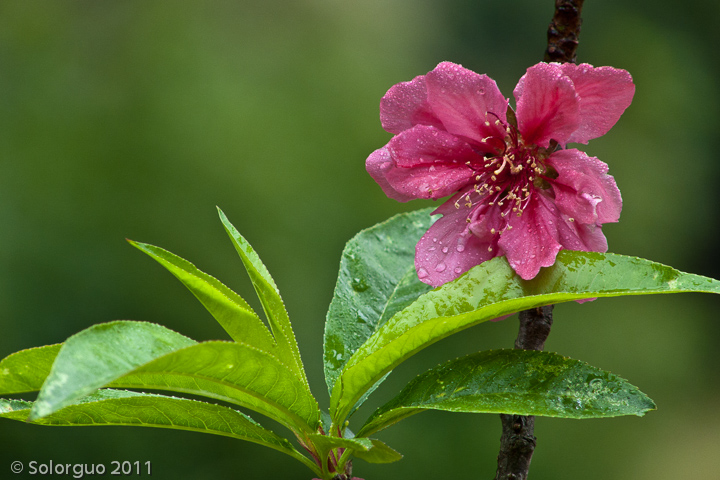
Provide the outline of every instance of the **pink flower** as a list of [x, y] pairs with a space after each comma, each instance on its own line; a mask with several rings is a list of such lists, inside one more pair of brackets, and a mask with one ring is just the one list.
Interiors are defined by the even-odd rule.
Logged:
[[601, 230], [601, 224], [618, 221], [622, 204], [619, 190], [605, 163], [576, 149], [565, 149], [567, 142], [585, 143], [606, 133], [616, 122], [631, 102], [635, 87], [628, 72], [610, 67], [594, 67], [590, 65], [540, 63], [528, 69], [515, 88], [516, 110], [512, 110], [492, 79], [448, 62], [443, 62], [426, 75], [393, 86], [380, 101], [380, 117], [384, 129], [396, 135], [382, 148], [371, 153], [365, 167], [388, 196], [403, 202], [413, 199], [435, 199], [453, 195], [433, 213], [444, 215], [426, 233], [417, 245], [415, 262], [419, 278], [434, 287], [455, 279], [470, 268], [494, 257], [505, 255], [513, 269], [524, 279], [534, 278], [541, 268], [552, 265], [560, 249], [606, 252], [608, 244]]

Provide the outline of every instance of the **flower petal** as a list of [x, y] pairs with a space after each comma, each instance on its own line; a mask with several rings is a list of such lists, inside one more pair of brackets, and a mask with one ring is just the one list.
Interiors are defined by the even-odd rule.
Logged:
[[374, 152], [368, 159], [366, 163], [367, 170], [380, 185], [388, 196], [398, 199], [427, 198], [437, 199], [453, 194], [468, 184], [472, 180], [473, 170], [467, 166], [466, 162], [477, 163], [483, 160], [468, 144], [447, 132], [423, 125], [418, 125], [393, 137], [384, 149]]
[[519, 129], [525, 143], [548, 147], [551, 139], [556, 140], [560, 145], [564, 146], [579, 126], [579, 100], [572, 81], [562, 71], [559, 64], [540, 63], [529, 68], [520, 80], [514, 91], [517, 105], [517, 116]]
[[450, 62], [443, 62], [426, 75], [427, 98], [433, 112], [441, 121], [448, 132], [465, 137], [482, 145], [482, 138], [499, 136], [504, 139], [504, 130], [493, 122], [499, 120], [505, 124], [508, 101], [499, 90], [495, 81], [485, 75], [481, 75]]
[[556, 257], [562, 246], [559, 241], [558, 225], [560, 218], [560, 214], [552, 201], [544, 195], [536, 191], [521, 216], [511, 215], [507, 222], [512, 228], [502, 234], [498, 244], [506, 255], [510, 265], [521, 278], [529, 280], [536, 276], [541, 268], [553, 265]]
[[594, 67], [588, 64], [575, 65], [570, 63], [561, 65], [562, 72], [573, 81], [576, 92], [580, 98], [579, 111], [579, 127], [567, 141], [572, 142], [587, 143], [591, 139], [599, 137], [608, 132], [631, 103], [635, 90], [631, 75], [627, 71], [610, 67]]
[[492, 252], [488, 250], [489, 244], [472, 234], [467, 220], [469, 209], [462, 205], [459, 209], [454, 207], [456, 201], [467, 194], [462, 192], [450, 199], [433, 213], [443, 213], [443, 217], [436, 221], [419, 241], [416, 247], [416, 254], [415, 263], [419, 279], [423, 282], [436, 287], [455, 279], [473, 267], [495, 256], [497, 249]]
[[613, 177], [607, 174], [608, 166], [603, 162], [576, 149], [569, 149], [555, 152], [546, 160], [559, 174], [557, 178], [552, 181], [556, 204], [561, 212], [583, 224], [600, 224], [618, 221], [622, 207], [621, 195]]
[[411, 81], [399, 83], [390, 88], [380, 101], [380, 117], [383, 128], [388, 132], [397, 134], [416, 125], [430, 125], [442, 128], [442, 122], [433, 114], [427, 101], [427, 95], [425, 75], [416, 77]]
[[601, 226], [593, 224], [585, 225], [575, 221], [572, 223], [566, 215], [562, 215], [562, 220], [558, 226], [560, 241], [563, 249], [583, 251], [606, 252], [608, 247], [606, 238], [602, 231]]
[[406, 202], [415, 198], [395, 190], [386, 177], [390, 171], [396, 168], [387, 145], [377, 150], [370, 155], [366, 161], [366, 170], [382, 189], [388, 197], [402, 202]]

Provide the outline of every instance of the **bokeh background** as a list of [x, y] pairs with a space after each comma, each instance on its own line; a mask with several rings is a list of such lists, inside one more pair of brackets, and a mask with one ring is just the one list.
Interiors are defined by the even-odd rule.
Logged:
[[[429, 71], [445, 59], [493, 77], [507, 96], [526, 68], [542, 59], [552, 0], [389, 0], [91, 1], [0, 1], [0, 357], [24, 348], [59, 342], [92, 324], [118, 319], [154, 321], [199, 340], [227, 337], [186, 289], [156, 263], [124, 242], [125, 237], [164, 246], [224, 281], [257, 306], [249, 281], [216, 216], [218, 204], [260, 253], [284, 295], [313, 389], [325, 408], [329, 401], [322, 376], [322, 332], [343, 244], [357, 232], [399, 212], [427, 206], [421, 202], [403, 204], [387, 199], [363, 169], [367, 155], [391, 138], [379, 125], [378, 102], [389, 86]], [[713, 0], [590, 0], [585, 5], [578, 61], [628, 69], [638, 85], [634, 102], [612, 131], [585, 148], [609, 164], [625, 200], [621, 222], [604, 228], [613, 252], [644, 257], [720, 279], [717, 251], [720, 232], [718, 59], [720, 4]], [[642, 417], [579, 421], [540, 418], [537, 423], [538, 446], [531, 470], [532, 479], [641, 479], [716, 478], [720, 469], [719, 298], [690, 294], [672, 296], [632, 297], [558, 306], [547, 349], [583, 360], [629, 379], [658, 403], [658, 410]], [[10, 478], [10, 462], [108, 463], [114, 460], [153, 461], [153, 478], [309, 479], [310, 472], [287, 456], [249, 443], [197, 433], [120, 427], [51, 428], [1, 421], [0, 476]], [[417, 415], [378, 435], [406, 457], [392, 465], [355, 464], [355, 474], [367, 479], [492, 478], [501, 426], [496, 415], [433, 413]], [[516, 319], [479, 326], [435, 345], [400, 367], [357, 415], [354, 426], [414, 376], [442, 361], [477, 350], [512, 346], [516, 332]]]

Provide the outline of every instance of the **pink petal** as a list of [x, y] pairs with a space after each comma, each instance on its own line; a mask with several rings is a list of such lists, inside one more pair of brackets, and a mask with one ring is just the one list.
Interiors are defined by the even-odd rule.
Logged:
[[534, 144], [547, 148], [551, 139], [556, 140], [560, 145], [564, 146], [579, 125], [579, 99], [575, 91], [573, 83], [563, 72], [558, 64], [541, 63], [529, 68], [520, 80], [514, 91], [517, 104], [517, 116], [519, 130], [526, 144]]
[[563, 249], [572, 250], [583, 251], [606, 252], [608, 248], [607, 240], [602, 231], [601, 226], [593, 224], [588, 225], [580, 224], [576, 221], [572, 223], [567, 216], [563, 215], [558, 229], [561, 244]]
[[556, 204], [561, 212], [583, 224], [600, 224], [618, 221], [622, 206], [621, 195], [613, 177], [607, 174], [608, 166], [603, 162], [576, 149], [569, 149], [555, 152], [547, 159], [548, 163], [560, 174], [552, 183], [556, 198]]
[[561, 65], [562, 72], [573, 81], [576, 92], [580, 98], [579, 119], [579, 127], [567, 141], [571, 142], [588, 143], [589, 140], [604, 135], [618, 120], [625, 110], [631, 103], [635, 90], [631, 75], [627, 71], [610, 67], [594, 67], [588, 64], [578, 65], [568, 63]]
[[489, 244], [479, 239], [470, 232], [469, 225], [466, 220], [470, 210], [461, 204], [459, 209], [454, 208], [455, 201], [465, 194], [461, 193], [449, 200], [433, 213], [444, 213], [443, 217], [436, 221], [419, 241], [416, 247], [416, 254], [415, 263], [419, 279], [423, 282], [436, 287], [455, 279], [474, 266], [492, 258], [498, 249], [493, 252], [488, 251]]
[[387, 145], [380, 149], [376, 150], [370, 155], [366, 161], [366, 169], [371, 176], [379, 185], [388, 197], [402, 202], [406, 202], [415, 198], [395, 190], [387, 179], [388, 172], [396, 168]]
[[368, 171], [378, 182], [388, 196], [405, 201], [412, 198], [437, 199], [453, 194], [465, 186], [472, 179], [473, 171], [465, 162], [478, 163], [484, 160], [467, 143], [444, 131], [422, 125], [418, 125], [393, 137], [384, 149], [375, 152], [367, 159], [366, 166]]
[[541, 267], [551, 266], [561, 248], [558, 229], [559, 213], [551, 200], [535, 190], [530, 202], [520, 217], [513, 214], [509, 216], [508, 223], [513, 229], [506, 230], [501, 236], [498, 245], [505, 253], [510, 265], [520, 277], [526, 280], [534, 278], [538, 273]]
[[442, 122], [433, 114], [427, 101], [427, 94], [425, 80], [425, 76], [419, 76], [410, 81], [397, 84], [390, 88], [380, 101], [380, 117], [383, 128], [388, 132], [397, 134], [416, 125], [430, 125], [442, 128]]
[[473, 140], [477, 143], [483, 143], [482, 138], [498, 136], [504, 137], [504, 130], [494, 123], [497, 119], [505, 123], [508, 102], [498, 89], [496, 82], [485, 75], [481, 75], [450, 62], [443, 62], [426, 75], [427, 98], [433, 112], [442, 122], [447, 131]]

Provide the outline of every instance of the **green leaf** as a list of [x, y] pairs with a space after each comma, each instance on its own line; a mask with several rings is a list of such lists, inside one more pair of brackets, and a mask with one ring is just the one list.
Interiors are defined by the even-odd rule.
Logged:
[[307, 387], [283, 364], [270, 354], [241, 343], [213, 341], [199, 344], [165, 355], [129, 371], [117, 373], [121, 375], [112, 383], [113, 387], [159, 389], [194, 394], [229, 402], [254, 410], [271, 418], [297, 432], [316, 432], [320, 419], [320, 412], [317, 403]]
[[375, 439], [370, 439], [374, 447], [367, 451], [359, 450], [354, 451], [354, 456], [370, 463], [390, 463], [401, 460], [403, 456], [398, 452], [390, 447], [382, 441]]
[[0, 362], [0, 394], [10, 394], [39, 391], [48, 374], [62, 344], [57, 344], [23, 350], [11, 354]]
[[352, 449], [354, 451], [367, 451], [373, 448], [373, 444], [371, 440], [367, 438], [343, 438], [319, 434], [309, 434], [308, 438], [315, 447], [320, 458], [327, 458], [327, 455], [330, 450], [338, 448]]
[[118, 371], [127, 371], [165, 354], [196, 343], [195, 341], [159, 325], [144, 322], [118, 321], [93, 326], [70, 337], [62, 346], [47, 378], [41, 389], [30, 416], [31, 420], [48, 415], [103, 386], [115, 379]]
[[146, 244], [127, 240], [134, 246], [154, 259], [181, 281], [200, 301], [227, 332], [233, 340], [251, 345], [268, 352], [273, 352], [275, 348], [275, 343], [271, 334], [257, 315], [243, 298], [213, 277], [199, 270], [191, 263], [161, 248]]
[[148, 323], [122, 321], [93, 326], [68, 339], [60, 351], [33, 409], [31, 419], [46, 416], [103, 386], [130, 388], [158, 389], [200, 395], [238, 404], [262, 413], [296, 431], [315, 431], [319, 420], [319, 409], [308, 388], [285, 366], [272, 355], [246, 344], [229, 342], [207, 342], [200, 344], [167, 329]]
[[655, 409], [655, 404], [643, 393], [620, 377], [582, 362], [553, 353], [521, 350], [496, 350], [475, 353], [446, 363], [422, 374], [409, 383], [398, 396], [374, 412], [359, 433], [366, 436], [389, 426], [404, 418], [428, 409], [472, 413], [498, 413], [573, 418], [599, 418], [626, 415], [644, 415], [647, 411]]
[[337, 282], [326, 320], [324, 343], [324, 366], [326, 382], [330, 392], [341, 370], [355, 351], [379, 328], [390, 318], [432, 287], [419, 281], [414, 267], [415, 247], [417, 242], [433, 222], [430, 215], [432, 208], [397, 215], [384, 222], [362, 231], [349, 241], [343, 250]]
[[232, 240], [236, 250], [240, 256], [262, 305], [277, 344], [278, 358], [296, 373], [303, 382], [307, 385], [307, 380], [296, 339], [286, 310], [278, 289], [273, 279], [255, 251], [245, 239], [229, 221], [223, 212], [218, 208], [219, 215], [226, 231]]
[[544, 268], [533, 280], [525, 281], [516, 275], [504, 257], [498, 257], [475, 267], [459, 278], [419, 297], [415, 302], [398, 313], [377, 331], [348, 361], [332, 392], [330, 412], [336, 425], [341, 424], [357, 401], [384, 375], [410, 356], [443, 338], [485, 321], [523, 310], [544, 305], [586, 298], [688, 292], [720, 293], [720, 282], [709, 278], [680, 272], [670, 267], [639, 258], [590, 252], [561, 251], [552, 267]]
[[[100, 390], [73, 403], [54, 413], [35, 421], [36, 424], [56, 426], [79, 426], [112, 425], [154, 427], [193, 431], [221, 435], [257, 443], [285, 453], [299, 460], [317, 472], [317, 467], [291, 445], [289, 441], [264, 428], [243, 413], [227, 407], [198, 401], [151, 394], [114, 390]], [[32, 403], [21, 401], [0, 399], [0, 417], [23, 421], [27, 421]]]

